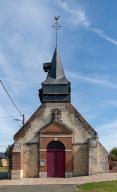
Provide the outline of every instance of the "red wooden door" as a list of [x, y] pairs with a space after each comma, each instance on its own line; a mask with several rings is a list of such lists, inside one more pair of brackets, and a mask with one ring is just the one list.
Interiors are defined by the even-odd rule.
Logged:
[[65, 150], [63, 149], [48, 149], [47, 154], [47, 176], [50, 177], [65, 177]]
[[65, 177], [65, 150], [58, 149], [56, 152], [56, 165], [57, 163], [56, 168], [56, 177]]

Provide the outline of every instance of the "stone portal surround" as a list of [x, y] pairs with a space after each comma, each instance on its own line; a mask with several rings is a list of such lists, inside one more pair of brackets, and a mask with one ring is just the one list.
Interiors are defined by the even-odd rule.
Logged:
[[39, 155], [40, 159], [42, 159], [46, 161], [46, 165], [44, 167], [40, 167], [39, 170], [40, 170], [39, 175], [40, 178], [44, 178], [45, 177], [46, 179], [47, 175], [47, 147], [48, 143], [50, 143], [52, 141], [57, 141], [55, 140], [62, 142], [64, 144], [65, 148], [65, 154], [66, 152], [65, 158], [66, 156], [65, 161], [65, 177], [72, 177], [73, 168], [72, 155], [72, 134], [66, 135], [68, 134], [61, 135], [63, 134], [56, 135], [58, 134], [52, 134], [54, 135], [48, 134], [50, 135], [43, 134], [45, 135], [41, 134], [40, 135], [39, 140], [39, 144], [40, 148], [39, 151]]

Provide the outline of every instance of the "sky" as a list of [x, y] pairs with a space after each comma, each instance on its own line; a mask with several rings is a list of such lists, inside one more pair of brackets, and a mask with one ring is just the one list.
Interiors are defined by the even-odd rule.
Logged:
[[[61, 29], [58, 34], [58, 47], [61, 57], [64, 69], [67, 77], [71, 83], [72, 97], [72, 103], [81, 114], [98, 133], [99, 139], [108, 151], [114, 147], [117, 147], [117, 64], [117, 10], [117, 1], [113, 0], [109, 1], [105, 0], [50, 0], [19, 0], [0, 0], [0, 78], [6, 87], [18, 107], [25, 116], [26, 121], [41, 104], [38, 95], [38, 91], [41, 87], [41, 82], [47, 77], [43, 70], [43, 63], [51, 61], [55, 46], [55, 32], [52, 28], [54, 21], [54, 16], [59, 14]], [[5, 151], [8, 145], [13, 144], [13, 136], [21, 126], [22, 121], [16, 121], [15, 119], [21, 120], [22, 118], [13, 106], [3, 89], [1, 85], [0, 88], [0, 151]]]

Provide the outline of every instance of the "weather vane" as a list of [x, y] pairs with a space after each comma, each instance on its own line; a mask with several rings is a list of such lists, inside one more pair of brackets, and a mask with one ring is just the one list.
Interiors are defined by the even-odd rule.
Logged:
[[57, 42], [58, 38], [57, 40], [58, 36], [58, 31], [61, 27], [58, 21], [60, 18], [60, 16], [56, 16], [54, 17], [55, 21], [54, 25], [52, 27], [55, 29], [56, 33], [56, 48], [57, 46]]

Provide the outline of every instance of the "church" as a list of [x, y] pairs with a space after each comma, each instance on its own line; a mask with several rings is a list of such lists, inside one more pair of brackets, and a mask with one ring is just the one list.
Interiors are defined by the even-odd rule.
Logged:
[[46, 81], [42, 82], [42, 86], [39, 92], [39, 97], [41, 102], [41, 106], [37, 109], [29, 119], [23, 126], [14, 136], [14, 143], [11, 149], [9, 163], [9, 176], [11, 179], [53, 177], [71, 177], [91, 175], [108, 172], [108, 153], [102, 144], [99, 142], [97, 133], [74, 107], [71, 102], [71, 85], [66, 76], [65, 75], [58, 49], [56, 45], [54, 52], [51, 62], [45, 63], [43, 64], [43, 68], [47, 75]]

